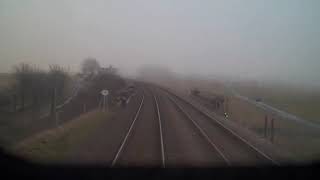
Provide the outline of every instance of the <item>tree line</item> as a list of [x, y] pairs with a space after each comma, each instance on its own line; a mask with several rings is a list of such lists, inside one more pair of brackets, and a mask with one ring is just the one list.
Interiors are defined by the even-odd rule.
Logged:
[[38, 68], [37, 66], [26, 63], [22, 63], [17, 65], [13, 67], [13, 73], [14, 83], [9, 89], [8, 95], [12, 97], [11, 100], [13, 107], [13, 112], [18, 110], [23, 111], [27, 106], [33, 107], [37, 107], [45, 102], [49, 102], [53, 103], [53, 96], [62, 96], [64, 92], [67, 83], [70, 79], [70, 76], [67, 70], [63, 67], [59, 65], [50, 65], [48, 71]]
[[[11, 107], [13, 112], [18, 111], [22, 111], [30, 107], [35, 109], [41, 106], [41, 105], [50, 103], [51, 112], [56, 105], [56, 101], [57, 97], [63, 97], [68, 83], [70, 84], [71, 76], [67, 69], [62, 66], [56, 64], [52, 65], [46, 70], [40, 68], [29, 63], [22, 63], [13, 67], [12, 75], [14, 80], [13, 84], [6, 93], [0, 93], [0, 106]], [[109, 89], [112, 93], [124, 86], [125, 82], [117, 73], [117, 69], [110, 65], [109, 67], [101, 67], [98, 61], [94, 58], [89, 57], [84, 60], [81, 65], [81, 72], [77, 74], [86, 81], [88, 86], [86, 91], [80, 93], [93, 99], [90, 94], [95, 95], [93, 96], [99, 95], [99, 91], [103, 89]]]

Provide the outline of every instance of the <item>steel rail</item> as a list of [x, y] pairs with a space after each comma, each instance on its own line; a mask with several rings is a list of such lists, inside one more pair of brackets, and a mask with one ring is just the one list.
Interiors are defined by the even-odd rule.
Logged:
[[158, 118], [159, 126], [160, 137], [161, 149], [161, 155], [162, 163], [162, 167], [165, 168], [165, 155], [164, 146], [163, 135], [162, 126], [160, 113], [160, 109], [158, 103], [158, 101], [155, 95], [153, 93], [154, 100], [156, 105]]
[[202, 128], [198, 125], [199, 124], [195, 122], [192, 118], [172, 97], [168, 96], [167, 96], [181, 111], [182, 112], [183, 112], [188, 119], [192, 121], [191, 122], [195, 125], [202, 135], [206, 140], [218, 153], [226, 163], [229, 167], [231, 165], [229, 160], [228, 159], [216, 144], [213, 142], [212, 141]]
[[141, 100], [140, 105], [131, 124], [129, 129], [120, 146], [112, 162], [111, 167], [114, 167], [117, 162], [118, 159], [126, 143], [129, 136], [130, 135], [134, 125], [136, 121], [137, 120], [141, 110], [142, 106], [144, 102], [144, 95], [143, 95]]

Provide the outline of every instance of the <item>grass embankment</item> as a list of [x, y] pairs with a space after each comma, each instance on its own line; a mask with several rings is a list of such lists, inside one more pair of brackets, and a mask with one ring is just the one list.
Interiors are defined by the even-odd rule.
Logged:
[[101, 124], [105, 122], [113, 113], [106, 113], [95, 110], [74, 119], [60, 127], [42, 132], [21, 142], [14, 146], [11, 150], [18, 155], [30, 160], [34, 161], [45, 162], [58, 162], [65, 161], [68, 156], [75, 150], [80, 143], [84, 142], [89, 139], [91, 133], [99, 128]]

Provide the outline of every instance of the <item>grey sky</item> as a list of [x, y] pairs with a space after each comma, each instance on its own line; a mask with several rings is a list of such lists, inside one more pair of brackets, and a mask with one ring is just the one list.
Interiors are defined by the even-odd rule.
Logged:
[[69, 1], [21, 0], [0, 0], [0, 71], [9, 71], [13, 65], [23, 61], [31, 62], [43, 67], [53, 63], [66, 65], [75, 70], [79, 67], [80, 62], [86, 57], [91, 56], [96, 58], [104, 65], [112, 64], [131, 73], [142, 64], [156, 64], [165, 65], [179, 72], [207, 74], [223, 74], [253, 78], [272, 79], [320, 84], [320, 63], [319, 59], [320, 55], [320, 1], [316, 0], [205, 0], [163, 0], [159, 1], [145, 0], [110, 1], [106, 0]]

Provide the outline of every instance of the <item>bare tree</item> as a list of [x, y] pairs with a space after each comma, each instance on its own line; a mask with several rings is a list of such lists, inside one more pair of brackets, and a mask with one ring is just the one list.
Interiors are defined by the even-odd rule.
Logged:
[[49, 89], [51, 96], [51, 113], [53, 113], [55, 109], [57, 96], [61, 96], [63, 95], [63, 91], [67, 82], [69, 78], [67, 71], [61, 66], [57, 65], [50, 65], [50, 70], [48, 76], [48, 80], [50, 91]]
[[85, 74], [92, 75], [98, 72], [100, 68], [100, 66], [98, 62], [95, 58], [87, 58], [83, 61], [82, 66], [82, 72]]
[[32, 103], [34, 110], [38, 107], [40, 103], [44, 103], [51, 98], [51, 107], [53, 110], [56, 106], [55, 104], [57, 97], [63, 98], [63, 96], [67, 81], [69, 80], [69, 76], [67, 71], [61, 66], [57, 65], [49, 65], [49, 72], [44, 71], [34, 66], [32, 66], [26, 63], [22, 63], [14, 67], [14, 75], [16, 80], [16, 84], [11, 87], [11, 93], [13, 97], [13, 108], [15, 111], [16, 103], [16, 99], [19, 98], [21, 99], [21, 109], [25, 109], [26, 99]]
[[48, 79], [50, 83], [50, 86], [52, 89], [55, 88], [57, 89], [57, 92], [62, 93], [66, 83], [69, 77], [67, 70], [65, 70], [62, 66], [56, 65], [50, 65], [49, 67], [50, 71], [49, 69]]
[[21, 109], [23, 110], [25, 106], [25, 103], [27, 95], [31, 92], [30, 86], [32, 79], [32, 74], [33, 70], [32, 66], [26, 63], [22, 63], [14, 67], [14, 74], [17, 84], [17, 90], [21, 99]]
[[44, 71], [38, 68], [33, 68], [33, 70], [31, 74], [31, 84], [30, 84], [33, 106], [36, 107], [39, 105], [39, 99], [45, 100], [49, 89], [48, 84], [48, 80], [47, 82], [48, 77], [47, 73]]

